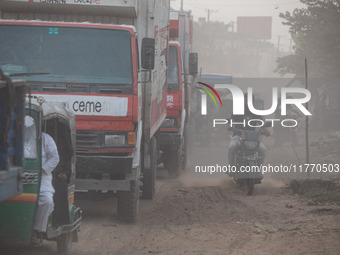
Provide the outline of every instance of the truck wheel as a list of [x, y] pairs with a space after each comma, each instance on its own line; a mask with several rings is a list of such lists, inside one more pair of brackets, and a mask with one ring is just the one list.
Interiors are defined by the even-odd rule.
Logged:
[[167, 162], [166, 164], [168, 168], [168, 173], [171, 178], [178, 178], [181, 172], [182, 168], [182, 160], [181, 155], [182, 153], [181, 148], [178, 150], [172, 150], [167, 152]]
[[152, 137], [150, 143], [150, 160], [151, 160], [149, 169], [144, 169], [142, 183], [143, 183], [142, 188], [142, 198], [145, 199], [152, 199], [155, 192], [156, 177], [157, 163], [157, 142], [155, 137]]
[[68, 254], [70, 252], [72, 244], [73, 237], [73, 233], [71, 232], [63, 234], [57, 239], [57, 250], [58, 254]]
[[117, 199], [118, 206], [118, 216], [119, 220], [126, 222], [131, 223], [135, 222], [137, 218], [139, 201], [139, 186], [138, 181], [131, 181], [130, 191], [118, 191], [118, 201]]

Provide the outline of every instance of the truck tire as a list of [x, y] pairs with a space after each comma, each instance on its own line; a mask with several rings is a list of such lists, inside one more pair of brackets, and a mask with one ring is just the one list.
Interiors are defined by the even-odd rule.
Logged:
[[167, 154], [166, 159], [167, 163], [166, 164], [169, 176], [174, 179], [179, 177], [180, 174], [182, 170], [182, 162], [181, 153], [182, 155], [181, 147], [180, 149], [167, 151]]
[[68, 254], [70, 252], [72, 245], [73, 237], [73, 233], [71, 232], [63, 234], [57, 239], [57, 250], [58, 254]]
[[119, 220], [129, 223], [133, 223], [137, 220], [139, 201], [139, 181], [131, 181], [130, 191], [118, 191], [118, 197], [117, 201], [118, 205], [118, 216]]
[[157, 163], [157, 141], [155, 137], [152, 137], [150, 143], [150, 168], [148, 169], [144, 169], [143, 173], [142, 184], [143, 182], [142, 189], [142, 198], [145, 199], [152, 199], [155, 192], [156, 179]]

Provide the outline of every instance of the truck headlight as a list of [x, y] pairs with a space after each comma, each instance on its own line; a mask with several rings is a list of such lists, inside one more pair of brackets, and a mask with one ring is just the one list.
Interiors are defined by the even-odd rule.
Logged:
[[105, 135], [105, 145], [124, 145], [125, 143], [125, 139], [126, 141], [125, 135], [121, 134], [122, 135]]
[[161, 127], [166, 128], [170, 127], [174, 127], [175, 125], [175, 119], [171, 118], [173, 119], [166, 118], [163, 122]]

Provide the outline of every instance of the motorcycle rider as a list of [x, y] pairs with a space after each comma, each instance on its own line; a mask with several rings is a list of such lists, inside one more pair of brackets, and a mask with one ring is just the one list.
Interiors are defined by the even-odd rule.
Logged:
[[[244, 98], [244, 115], [237, 115], [231, 114], [230, 120], [234, 123], [239, 123], [231, 126], [229, 121], [229, 129], [234, 131], [231, 139], [229, 144], [228, 155], [229, 165], [236, 165], [235, 158], [238, 149], [241, 144], [240, 141], [240, 137], [241, 133], [240, 130], [254, 130], [255, 128], [248, 125], [248, 121], [252, 119], [257, 119], [264, 120], [261, 116], [256, 115], [250, 111], [248, 106], [247, 99], [247, 93], [245, 93]], [[266, 151], [266, 147], [260, 142], [259, 147], [258, 145], [259, 163], [260, 165], [263, 164], [265, 156]], [[262, 127], [263, 130], [266, 136], [270, 136], [270, 132], [267, 127]], [[253, 100], [254, 102], [254, 95]]]

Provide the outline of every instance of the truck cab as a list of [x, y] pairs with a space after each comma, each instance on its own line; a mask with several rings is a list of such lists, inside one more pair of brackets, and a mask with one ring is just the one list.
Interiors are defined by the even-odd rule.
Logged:
[[92, 191], [112, 190], [118, 192], [118, 217], [125, 221], [135, 221], [137, 217], [140, 183], [143, 197], [152, 198], [155, 188], [155, 157], [157, 160], [157, 133], [166, 115], [166, 93], [167, 89], [166, 78], [169, 16], [170, 0], [148, 1], [133, 0], [121, 1], [116, 0], [91, 3], [80, 1], [54, 1], [50, 3], [22, 0], [16, 1], [6, 0], [0, 2], [0, 29], [2, 36], [0, 40], [0, 48], [7, 48], [0, 52], [0, 57], [4, 59], [6, 51], [6, 60], [0, 64], [7, 73], [35, 73], [24, 78], [34, 95], [43, 97], [49, 101], [63, 104], [76, 115], [76, 151], [77, 159], [76, 168], [77, 176], [75, 184], [77, 190]]
[[189, 130], [191, 87], [194, 83], [197, 72], [197, 53], [192, 53], [192, 32], [193, 34], [192, 17], [190, 12], [182, 11], [170, 11], [170, 39], [168, 53], [168, 66], [167, 81], [168, 85], [167, 100], [167, 116], [160, 129], [160, 139], [161, 161], [168, 172], [170, 178], [177, 178], [186, 167], [188, 155], [189, 134]]
[[168, 83], [167, 102], [167, 117], [163, 123], [160, 130], [160, 148], [163, 152], [162, 157], [162, 161], [170, 177], [175, 178], [179, 175], [182, 169], [185, 151], [183, 139], [187, 139], [183, 135], [185, 125], [186, 115], [187, 114], [185, 106], [185, 91], [182, 73], [182, 62], [179, 42], [173, 41], [169, 41], [168, 62], [168, 68], [167, 79]]

